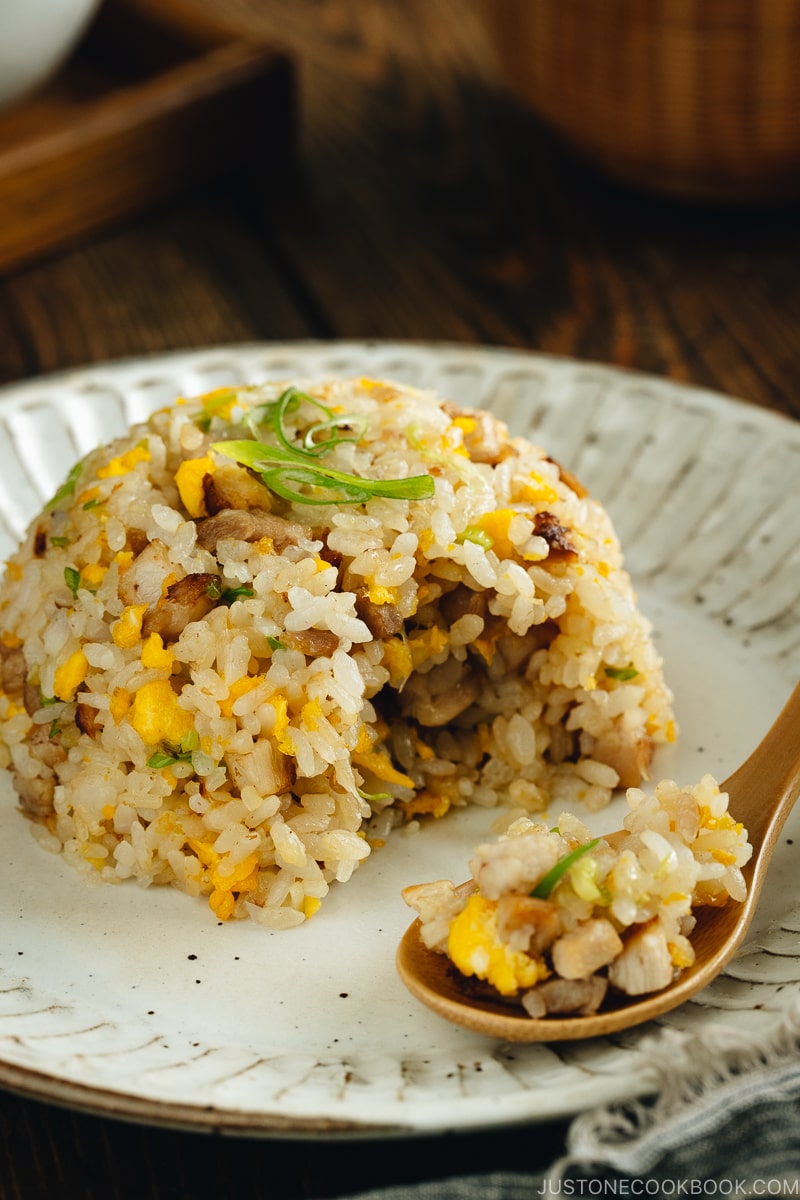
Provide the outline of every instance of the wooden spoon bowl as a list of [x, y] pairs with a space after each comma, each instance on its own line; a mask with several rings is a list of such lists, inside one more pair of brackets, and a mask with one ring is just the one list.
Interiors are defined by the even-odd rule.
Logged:
[[645, 1022], [672, 1010], [707, 985], [723, 970], [743, 941], [752, 920], [779, 834], [800, 792], [800, 683], [755, 752], [719, 787], [729, 794], [729, 812], [747, 828], [754, 855], [743, 869], [748, 897], [741, 903], [730, 901], [724, 906], [695, 909], [697, 924], [691, 938], [696, 958], [671, 986], [641, 998], [609, 992], [602, 1010], [588, 1016], [530, 1018], [521, 1006], [462, 976], [445, 955], [428, 950], [419, 937], [420, 920], [414, 921], [400, 942], [395, 963], [401, 979], [412, 994], [439, 1015], [456, 1024], [505, 1041], [524, 1042], [574, 1040], [607, 1035]]

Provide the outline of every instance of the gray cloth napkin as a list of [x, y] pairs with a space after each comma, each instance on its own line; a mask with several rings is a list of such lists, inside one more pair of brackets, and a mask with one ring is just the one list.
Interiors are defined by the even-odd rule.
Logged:
[[545, 1171], [528, 1174], [499, 1171], [362, 1192], [356, 1200], [534, 1200], [538, 1197], [688, 1197], [800, 1197], [800, 1002], [794, 1002], [767, 1036], [757, 1042], [743, 1044], [741, 1034], [722, 1023], [699, 1037], [665, 1029], [646, 1043], [656, 1072], [657, 1088], [651, 1100], [614, 1103], [579, 1115], [569, 1127], [566, 1155]]

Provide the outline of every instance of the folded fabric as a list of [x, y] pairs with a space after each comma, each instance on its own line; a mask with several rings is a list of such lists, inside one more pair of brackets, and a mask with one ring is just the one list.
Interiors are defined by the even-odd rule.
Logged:
[[687, 1037], [667, 1028], [647, 1046], [659, 1079], [655, 1100], [613, 1105], [577, 1116], [569, 1131], [567, 1155], [546, 1174], [546, 1186], [552, 1193], [579, 1194], [576, 1185], [568, 1189], [569, 1180], [622, 1177], [653, 1182], [647, 1189], [633, 1188], [629, 1194], [664, 1195], [797, 1195], [800, 1178], [800, 1003], [794, 1002], [766, 1039], [743, 1044], [741, 1033], [721, 1023], [705, 1034]]
[[743, 1042], [741, 1032], [721, 1022], [699, 1036], [664, 1028], [644, 1045], [658, 1082], [651, 1099], [612, 1103], [577, 1116], [568, 1130], [567, 1153], [543, 1173], [497, 1172], [422, 1182], [361, 1193], [357, 1200], [533, 1200], [537, 1197], [643, 1196], [659, 1198], [702, 1196], [763, 1197], [800, 1196], [800, 1001], [794, 1001], [768, 1035], [757, 1041]]

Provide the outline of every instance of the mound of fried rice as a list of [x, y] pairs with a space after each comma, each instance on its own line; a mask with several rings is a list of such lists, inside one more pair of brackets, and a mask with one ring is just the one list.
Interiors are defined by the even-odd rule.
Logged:
[[553, 803], [601, 808], [618, 786], [636, 786], [646, 777], [655, 744], [675, 737], [671, 698], [647, 620], [641, 614], [607, 513], [563, 467], [487, 413], [460, 408], [427, 391], [366, 378], [302, 383], [279, 431], [284, 446], [314, 445], [322, 405], [339, 426], [318, 462], [346, 477], [380, 482], [427, 475], [432, 495], [414, 499], [321, 492], [312, 476], [288, 472], [292, 491], [268, 486], [261, 473], [215, 448], [221, 441], [253, 439], [254, 419], [273, 410], [287, 383], [221, 390], [166, 408], [77, 464], [7, 564], [0, 603], [0, 765], [10, 767], [19, 799], [41, 841], [97, 880], [171, 884], [208, 901], [217, 918], [251, 917], [270, 929], [292, 927], [315, 913], [333, 880], [344, 881], [393, 828], [470, 803], [534, 813]]

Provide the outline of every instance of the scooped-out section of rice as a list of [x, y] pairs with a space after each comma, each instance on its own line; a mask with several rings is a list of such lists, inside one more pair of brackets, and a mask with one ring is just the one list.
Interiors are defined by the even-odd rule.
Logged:
[[654, 747], [676, 737], [671, 698], [647, 618], [641, 614], [609, 516], [566, 469], [486, 412], [467, 409], [425, 390], [367, 378], [222, 389], [169, 407], [77, 463], [6, 565], [0, 610], [0, 765], [10, 768], [20, 802], [41, 841], [97, 881], [169, 884], [206, 899], [218, 919], [249, 917], [271, 929], [292, 927], [313, 915], [335, 881], [344, 882], [393, 829], [470, 803], [533, 814], [550, 805], [603, 808], [617, 787], [637, 786], [647, 775]]
[[728, 797], [710, 774], [695, 785], [681, 788], [673, 780], [661, 780], [651, 796], [636, 787], [627, 791], [629, 810], [619, 835], [595, 838], [575, 814], [562, 812], [554, 828], [526, 817], [516, 819], [504, 835], [478, 846], [469, 864], [471, 879], [459, 885], [445, 879], [404, 888], [403, 898], [420, 916], [419, 935], [427, 948], [447, 956], [465, 980], [484, 982], [496, 995], [517, 999], [531, 1017], [592, 1014], [613, 992], [636, 996], [662, 991], [696, 959], [691, 937], [696, 923], [695, 909], [746, 899], [746, 883], [741, 869], [753, 855], [746, 828], [728, 811]]

